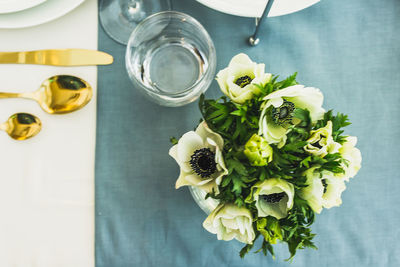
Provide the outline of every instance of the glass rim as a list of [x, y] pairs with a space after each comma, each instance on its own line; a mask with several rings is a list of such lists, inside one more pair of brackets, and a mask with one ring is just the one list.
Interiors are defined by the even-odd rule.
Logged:
[[[134, 79], [137, 83], [137, 84], [148, 92], [151, 92], [151, 94], [158, 95], [169, 98], [175, 102], [178, 100], [182, 100], [190, 98], [199, 93], [203, 93], [207, 88], [200, 91], [192, 90], [204, 81], [207, 76], [212, 72], [215, 72], [216, 66], [216, 50], [213, 42], [209, 34], [200, 22], [191, 16], [183, 12], [167, 10], [152, 14], [139, 23], [136, 27], [132, 32], [128, 40], [125, 57], [126, 65], [128, 65], [130, 69], [134, 69], [132, 63], [128, 58], [133, 46], [130, 44], [134, 41], [134, 36], [138, 34], [139, 30], [146, 24], [150, 21], [157, 17], [165, 18], [172, 15], [174, 19], [175, 18], [180, 18], [184, 19], [183, 22], [186, 22], [194, 26], [198, 29], [205, 38], [205, 42], [207, 46], [209, 52], [209, 56], [207, 57], [208, 63], [208, 68], [198, 80], [193, 84], [187, 88], [183, 91], [175, 94], [166, 94], [154, 91], [152, 87], [148, 86], [141, 81], [136, 78], [136, 76], [128, 72], [129, 77]], [[188, 91], [192, 92], [183, 96], [178, 96], [183, 94]], [[177, 96], [179, 97], [172, 97]]]

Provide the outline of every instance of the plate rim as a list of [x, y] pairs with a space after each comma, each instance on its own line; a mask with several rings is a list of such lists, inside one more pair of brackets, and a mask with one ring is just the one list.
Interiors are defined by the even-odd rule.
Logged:
[[[54, 0], [47, 0], [41, 4], [29, 9], [14, 13], [0, 14], [0, 29], [19, 29], [31, 27], [43, 24], [54, 20], [63, 16], [67, 14], [73, 10], [87, 0], [76, 0], [72, 1], [70, 0], [66, 1]], [[26, 17], [29, 13], [38, 15], [39, 14], [43, 14], [43, 11], [51, 15], [49, 16], [39, 16], [33, 21], [30, 19], [20, 20], [18, 18]], [[4, 22], [1, 18], [6, 16], [14, 17], [13, 22], [10, 23]]]
[[[21, 5], [21, 1], [7, 0], [9, 1], [1, 2], [0, 0], [0, 14], [5, 14], [22, 11], [36, 6], [43, 3], [48, 0], [29, 0], [24, 4], [22, 3]], [[11, 7], [10, 5], [11, 3]]]
[[[260, 17], [262, 14], [262, 10], [256, 10], [255, 12], [247, 10], [243, 12], [241, 7], [237, 7], [232, 10], [232, 5], [228, 5], [226, 1], [221, 2], [217, 0], [195, 0], [198, 2], [210, 8], [226, 14], [228, 14], [243, 17], [252, 17], [250, 18]], [[273, 5], [270, 13], [267, 17], [275, 17], [289, 14], [294, 13], [307, 8], [320, 2], [320, 0], [311, 0], [302, 7], [298, 8], [288, 11], [278, 11], [274, 10], [275, 2]], [[266, 2], [269, 0], [258, 0], [261, 1]]]

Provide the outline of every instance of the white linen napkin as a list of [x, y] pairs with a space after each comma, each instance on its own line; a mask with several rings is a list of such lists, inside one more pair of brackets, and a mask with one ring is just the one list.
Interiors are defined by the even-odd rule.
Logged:
[[[0, 266], [9, 267], [72, 267], [94, 267], [94, 178], [96, 115], [96, 91], [97, 71], [96, 67], [57, 67], [33, 65], [0, 65], [0, 92], [26, 92], [36, 90], [46, 78], [59, 74], [66, 74], [78, 76], [89, 82], [94, 89], [94, 96], [90, 103], [81, 110], [66, 115], [49, 115], [42, 110], [35, 101], [20, 99], [0, 99], [0, 121], [5, 122], [11, 114], [18, 112], [26, 112], [35, 115], [41, 119], [43, 126], [42, 131], [34, 138], [24, 141], [14, 141], [4, 131], [0, 133]], [[81, 6], [61, 18], [43, 25], [24, 29], [0, 30], [0, 51], [18, 51], [57, 48], [78, 48], [97, 49], [97, 32], [98, 28], [97, 9], [97, 0], [86, 0]]]

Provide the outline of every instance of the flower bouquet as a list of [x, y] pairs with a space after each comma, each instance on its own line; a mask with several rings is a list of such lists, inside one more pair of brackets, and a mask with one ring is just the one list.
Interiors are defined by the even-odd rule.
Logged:
[[203, 224], [204, 228], [217, 236], [219, 240], [230, 240], [235, 239], [246, 244], [240, 253], [241, 258], [251, 250], [257, 238], [262, 238], [261, 248], [257, 252], [274, 255], [273, 244], [280, 242], [287, 242], [291, 260], [297, 251], [307, 247], [316, 248], [312, 241], [314, 235], [310, 228], [315, 218], [315, 213], [341, 204], [341, 195], [349, 179], [355, 176], [361, 165], [361, 153], [355, 146], [358, 138], [344, 135], [342, 128], [350, 124], [346, 115], [322, 109], [323, 96], [319, 89], [304, 86], [297, 83], [295, 74], [279, 82], [277, 76], [264, 72], [265, 66], [251, 61], [247, 55], [239, 54], [232, 59], [228, 67], [220, 71], [216, 78], [222, 91], [226, 95], [216, 100], [206, 100], [202, 95], [199, 104], [203, 119], [196, 130], [185, 133], [179, 140], [172, 138], [173, 147], [168, 152], [180, 166], [180, 174], [175, 187], [190, 186], [206, 192], [206, 198], [211, 198], [217, 201], [218, 205], [208, 216]]

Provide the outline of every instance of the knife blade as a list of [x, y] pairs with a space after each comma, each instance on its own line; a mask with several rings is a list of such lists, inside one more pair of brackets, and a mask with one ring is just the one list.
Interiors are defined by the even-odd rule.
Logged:
[[12, 52], [0, 52], [0, 64], [37, 64], [42, 65], [65, 66], [76, 66], [99, 65], [107, 65], [113, 63], [113, 57], [110, 55], [104, 52], [94, 50], [80, 49], [53, 49], [49, 50], [38, 50], [34, 51]]

